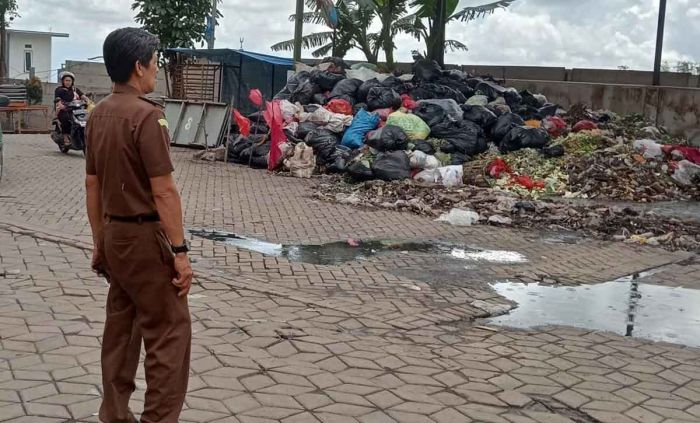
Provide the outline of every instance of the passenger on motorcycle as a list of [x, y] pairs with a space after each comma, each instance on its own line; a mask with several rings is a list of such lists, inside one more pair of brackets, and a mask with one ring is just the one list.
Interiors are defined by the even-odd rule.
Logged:
[[64, 72], [60, 75], [61, 85], [55, 89], [55, 99], [57, 116], [61, 124], [61, 128], [64, 142], [67, 146], [71, 143], [70, 138], [71, 122], [70, 111], [64, 106], [73, 101], [77, 101], [81, 100], [87, 102], [88, 100], [81, 90], [74, 86], [75, 75], [70, 72]]

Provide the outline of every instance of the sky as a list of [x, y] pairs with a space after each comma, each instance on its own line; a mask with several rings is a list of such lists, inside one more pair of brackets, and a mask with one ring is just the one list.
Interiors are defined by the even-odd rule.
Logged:
[[[632, 69], [651, 70], [653, 66], [659, 0], [516, 0], [508, 10], [500, 10], [486, 18], [466, 23], [454, 22], [448, 26], [447, 37], [461, 41], [469, 47], [469, 52], [447, 53], [446, 62], [455, 64], [554, 66], [573, 68], [616, 68], [624, 65]], [[54, 73], [66, 60], [82, 60], [101, 55], [102, 41], [111, 30], [125, 26], [136, 26], [130, 0], [73, 0], [67, 10], [65, 0], [18, 0], [20, 16], [10, 27], [17, 29], [70, 33], [69, 39], [55, 38], [52, 57]], [[217, 30], [216, 47], [239, 48], [241, 39], [246, 50], [288, 56], [292, 53], [272, 53], [270, 45], [293, 37], [294, 25], [287, 17], [294, 12], [295, 0], [223, 0], [221, 8], [224, 15]], [[700, 0], [671, 0], [668, 5], [665, 38], [664, 59], [674, 64], [679, 61], [700, 62]], [[411, 50], [425, 51], [424, 45], [408, 36], [399, 36], [396, 40], [397, 47], [396, 56], [398, 61], [411, 61]], [[462, 0], [460, 6], [475, 6], [492, 0]], [[346, 58], [364, 60], [363, 54], [355, 50]], [[317, 26], [306, 25], [304, 34], [325, 29]]]

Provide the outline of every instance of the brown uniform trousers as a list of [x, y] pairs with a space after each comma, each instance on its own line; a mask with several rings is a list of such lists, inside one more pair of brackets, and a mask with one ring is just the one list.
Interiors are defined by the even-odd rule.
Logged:
[[102, 370], [104, 397], [99, 416], [104, 423], [132, 423], [137, 421], [128, 407], [130, 397], [135, 389], [134, 380], [138, 365], [142, 338], [146, 349], [145, 368], [147, 387], [144, 412], [141, 417], [141, 423], [177, 423], [183, 405], [187, 389], [190, 357], [191, 327], [187, 298], [178, 297], [176, 288], [171, 282], [175, 276], [173, 255], [159, 222], [119, 222], [107, 218], [104, 225], [103, 256], [109, 276], [110, 284], [106, 307], [107, 311], [102, 350]]

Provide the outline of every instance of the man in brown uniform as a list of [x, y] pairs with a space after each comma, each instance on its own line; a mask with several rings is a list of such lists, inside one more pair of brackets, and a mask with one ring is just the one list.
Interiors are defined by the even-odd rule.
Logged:
[[106, 307], [107, 312], [102, 347], [102, 367], [104, 396], [99, 416], [103, 423], [132, 423], [138, 421], [127, 406], [135, 387], [134, 381], [138, 363], [142, 338], [146, 349], [145, 365], [147, 388], [141, 423], [167, 422], [176, 423], [183, 405], [188, 381], [191, 334], [191, 324], [187, 301], [192, 276], [183, 229], [180, 197], [172, 176], [173, 168], [169, 153], [168, 125], [161, 108], [143, 96], [155, 90], [157, 70], [156, 50], [160, 44], [158, 38], [141, 29], [126, 28], [113, 31], [104, 42], [104, 62], [114, 85], [113, 93], [98, 104], [89, 119], [87, 131], [87, 208], [94, 239], [93, 269], [106, 276], [110, 284]]

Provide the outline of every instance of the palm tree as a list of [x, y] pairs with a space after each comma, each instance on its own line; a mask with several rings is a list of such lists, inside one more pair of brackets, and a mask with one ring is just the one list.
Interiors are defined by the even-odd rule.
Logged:
[[445, 49], [452, 51], [462, 50], [467, 52], [467, 46], [457, 40], [444, 40], [446, 23], [457, 21], [466, 22], [485, 17], [500, 9], [509, 7], [515, 0], [500, 0], [478, 6], [466, 7], [458, 11], [459, 0], [413, 0], [411, 6], [417, 9], [415, 13], [405, 17], [404, 20], [412, 22], [402, 27], [404, 32], [412, 35], [419, 40], [424, 40], [426, 45], [426, 57], [444, 64], [444, 53]]
[[[307, 49], [315, 49], [311, 55], [315, 57], [323, 57], [331, 53], [336, 57], [342, 57], [353, 48], [357, 48], [363, 51], [368, 62], [376, 64], [378, 59], [378, 44], [376, 40], [379, 35], [368, 32], [376, 14], [372, 9], [363, 6], [362, 1], [350, 0], [339, 0], [336, 5], [338, 17], [338, 25], [334, 30], [318, 32], [307, 35], [302, 38], [302, 46]], [[309, 24], [326, 24], [326, 16], [317, 8], [315, 11], [303, 13], [303, 22]], [[272, 51], [293, 51], [295, 41], [291, 39], [271, 46]], [[310, 6], [315, 5], [314, 0], [310, 0], [306, 2]], [[289, 21], [295, 21], [297, 16], [291, 15]]]

